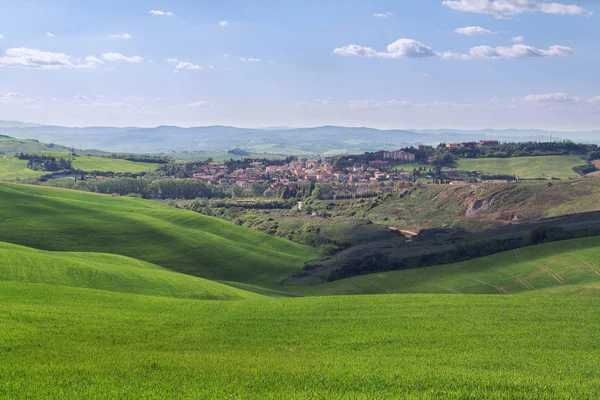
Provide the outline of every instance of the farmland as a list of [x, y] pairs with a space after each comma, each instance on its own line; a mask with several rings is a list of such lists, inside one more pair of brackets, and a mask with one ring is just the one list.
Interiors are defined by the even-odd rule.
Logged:
[[73, 163], [73, 168], [84, 171], [109, 171], [117, 173], [127, 172], [134, 173], [149, 172], [155, 170], [159, 164], [152, 163], [136, 162], [120, 159], [84, 156], [79, 156], [74, 158]]
[[6, 398], [89, 398], [241, 398], [264, 399], [295, 398], [362, 399], [385, 398], [594, 398], [600, 384], [600, 325], [590, 314], [600, 303], [595, 297], [405, 295], [228, 301], [203, 301], [134, 295], [50, 285], [1, 282], [0, 291], [0, 396]]
[[11, 156], [7, 157], [0, 156], [0, 181], [17, 181], [21, 180], [34, 179], [39, 177], [43, 175], [43, 172], [35, 171], [28, 169], [26, 160], [20, 160], [12, 158]]
[[0, 281], [7, 281], [99, 289], [114, 292], [144, 294], [148, 295], [185, 298], [223, 300], [235, 300], [260, 297], [247, 292], [239, 290], [214, 282], [191, 276], [177, 273], [158, 266], [130, 258], [108, 254], [88, 253], [48, 252], [0, 242]]
[[304, 262], [316, 257], [318, 253], [311, 248], [187, 211], [179, 210], [158, 203], [131, 198], [121, 198], [64, 190], [4, 184], [0, 188], [0, 237], [3, 241], [46, 250], [88, 252], [108, 252], [150, 262], [176, 271], [215, 280], [235, 281], [256, 284], [273, 285], [300, 268]]
[[[90, 156], [78, 156], [73, 159], [73, 168], [85, 172], [97, 171], [121, 173], [128, 172], [133, 173], [137, 173], [153, 171], [157, 168], [158, 164], [154, 163], [134, 162], [121, 159], [115, 159]], [[49, 173], [42, 171], [34, 171], [27, 168], [27, 160], [21, 160], [14, 158], [10, 155], [0, 156], [0, 181], [23, 181], [37, 178]], [[67, 158], [67, 154], [51, 153], [44, 153], [58, 158], [62, 157]]]
[[582, 239], [572, 240], [533, 246], [460, 263], [425, 268], [370, 274], [319, 285], [287, 288], [292, 292], [314, 295], [330, 295], [408, 293], [500, 294], [534, 292], [541, 289], [564, 288], [574, 285], [590, 289], [590, 293], [600, 297], [600, 236]]
[[533, 179], [542, 178], [549, 179], [553, 178], [562, 179], [576, 178], [580, 176], [572, 169], [586, 163], [579, 156], [573, 155], [566, 155], [564, 156], [522, 157], [502, 158], [461, 159], [457, 161], [457, 169], [468, 171], [479, 171], [486, 175], [511, 175], [516, 176], [522, 179]]

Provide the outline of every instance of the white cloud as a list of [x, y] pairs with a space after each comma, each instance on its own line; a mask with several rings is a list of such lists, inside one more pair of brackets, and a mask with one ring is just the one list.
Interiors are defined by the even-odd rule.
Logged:
[[387, 46], [387, 52], [378, 52], [371, 48], [352, 44], [344, 47], [335, 49], [334, 54], [345, 56], [351, 56], [373, 58], [371, 57], [390, 58], [423, 58], [436, 56], [435, 50], [415, 40], [403, 38]]
[[240, 60], [244, 62], [261, 62], [261, 59], [257, 58], [250, 58], [240, 57]]
[[178, 70], [198, 70], [202, 69], [202, 66], [198, 65], [188, 62], [180, 61], [175, 68]]
[[138, 63], [144, 60], [143, 59], [143, 58], [139, 56], [129, 57], [123, 55], [119, 53], [112, 52], [102, 53], [102, 59], [106, 61], [122, 61], [132, 63]]
[[372, 110], [377, 109], [386, 111], [387, 110], [413, 108], [418, 108], [422, 109], [427, 108], [450, 108], [469, 107], [471, 104], [450, 102], [423, 102], [421, 103], [404, 100], [392, 99], [390, 100], [352, 100], [348, 102], [348, 108], [352, 110]]
[[229, 23], [228, 21], [220, 21], [219, 24], [220, 26], [224, 27], [230, 24]]
[[226, 53], [225, 54], [224, 52], [223, 57], [228, 58], [230, 57], [230, 55]]
[[548, 50], [540, 49], [530, 46], [520, 44], [516, 44], [510, 47], [501, 47], [480, 46], [469, 49], [469, 58], [482, 59], [514, 59], [544, 57], [554, 57], [571, 56], [575, 54], [574, 50], [568, 47], [555, 45], [550, 47]]
[[150, 15], [159, 16], [172, 16], [175, 15], [171, 12], [166, 12], [159, 10], [150, 10], [149, 13]]
[[216, 69], [216, 67], [212, 65], [210, 65], [209, 64], [208, 69], [212, 69], [212, 70]]
[[374, 13], [373, 16], [379, 18], [387, 18], [393, 15], [393, 13], [389, 12], [384, 12], [380, 13]]
[[571, 95], [563, 92], [555, 92], [557, 93], [537, 94], [531, 94], [519, 99], [514, 99], [517, 101], [523, 101], [527, 103], [547, 105], [579, 105], [577, 106], [586, 105], [592, 105], [590, 106], [600, 105], [600, 96], [593, 97], [587, 100], [580, 97]]
[[379, 52], [371, 48], [355, 45], [350, 45], [335, 49], [333, 53], [342, 56], [349, 56], [371, 58], [375, 57], [380, 58], [394, 59], [403, 58], [418, 58], [439, 57], [445, 59], [457, 59], [461, 60], [480, 59], [516, 59], [532, 57], [540, 57], [571, 56], [575, 54], [574, 50], [568, 47], [555, 45], [546, 50], [520, 44], [516, 44], [511, 47], [500, 47], [480, 46], [471, 48], [468, 54], [462, 54], [451, 52], [436, 52], [432, 48], [414, 40], [408, 39], [400, 39], [395, 42], [387, 46], [387, 52]]
[[7, 93], [0, 93], [0, 103], [13, 103], [18, 101], [22, 99], [23, 95], [20, 93], [13, 92], [9, 92]]
[[209, 102], [203, 101], [194, 101], [196, 102], [192, 102], [186, 105], [186, 107], [191, 108], [198, 108], [209, 107], [211, 104]]
[[118, 102], [114, 103], [92, 103], [92, 107], [94, 108], [105, 109], [128, 109], [133, 107], [129, 104], [127, 103], [123, 103]]
[[132, 37], [130, 34], [126, 33], [122, 34], [116, 34], [108, 35], [109, 38], [113, 38], [120, 39], [128, 40], [132, 38]]
[[520, 43], [524, 41], [526, 39], [522, 36], [516, 36], [511, 39], [511, 40], [516, 43]]
[[458, 28], [454, 32], [463, 35], [471, 36], [476, 35], [489, 35], [493, 34], [493, 32], [489, 30], [479, 26], [468, 26], [470, 27]]
[[50, 32], [46, 32], [46, 35], [49, 37], [55, 37], [55, 35]]
[[536, 0], [444, 0], [441, 4], [455, 11], [467, 12], [491, 15], [500, 18], [504, 18], [527, 12], [540, 12], [548, 14], [573, 15], [591, 15], [592, 13], [582, 7], [575, 5], [565, 5], [557, 3], [539, 2]]
[[328, 106], [332, 104], [333, 103], [331, 99], [315, 99], [317, 100], [297, 101], [290, 102], [290, 105], [300, 107], [310, 107], [308, 108], [319, 107]]
[[71, 56], [61, 53], [48, 52], [35, 49], [23, 48], [10, 48], [5, 51], [5, 56], [0, 56], [0, 67], [14, 67], [38, 69], [51, 69], [74, 68], [90, 68], [96, 66], [100, 60], [92, 56], [85, 57], [85, 63], [78, 60], [73, 61]]
[[180, 62], [180, 60], [176, 58], [167, 58], [166, 61], [168, 62], [175, 63]]
[[74, 96], [75, 99], [81, 101], [88, 101], [89, 99], [89, 98], [83, 95], [78, 95]]
[[6, 37], [2, 34], [0, 34], [0, 40], [6, 39], [4, 38]]

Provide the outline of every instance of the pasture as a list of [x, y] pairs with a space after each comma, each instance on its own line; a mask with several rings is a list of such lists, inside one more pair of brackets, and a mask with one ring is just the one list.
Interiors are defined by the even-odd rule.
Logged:
[[496, 158], [462, 159], [458, 160], [456, 169], [466, 171], [478, 171], [486, 175], [511, 175], [516, 176], [521, 179], [537, 179], [541, 178], [548, 179], [554, 178], [565, 179], [581, 177], [573, 170], [574, 167], [585, 164], [581, 157], [574, 155], [566, 155], [562, 156], [517, 157], [509, 158]]
[[44, 172], [34, 171], [27, 168], [27, 160], [21, 160], [12, 158], [12, 155], [4, 156], [0, 155], [0, 181], [19, 181], [37, 178], [45, 174]]

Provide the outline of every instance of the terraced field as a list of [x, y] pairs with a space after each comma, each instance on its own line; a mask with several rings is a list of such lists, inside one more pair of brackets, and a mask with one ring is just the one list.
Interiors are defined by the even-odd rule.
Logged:
[[0, 184], [0, 240], [12, 243], [45, 250], [111, 253], [143, 260], [172, 270], [213, 280], [221, 280], [271, 286], [292, 273], [302, 268], [304, 262], [317, 257], [317, 252], [311, 248], [244, 228], [210, 217], [172, 208], [155, 202], [129, 198], [120, 198], [80, 192], [22, 185]]
[[[538, 290], [545, 289], [545, 293], [565, 291], [575, 293], [584, 289], [587, 295], [600, 296], [600, 237], [587, 238], [539, 245], [460, 263], [425, 268], [365, 275], [313, 286], [288, 287], [291, 293], [316, 295], [335, 295], [403, 293], [506, 294], [528, 292], [534, 293]], [[567, 289], [574, 284], [578, 289]]]

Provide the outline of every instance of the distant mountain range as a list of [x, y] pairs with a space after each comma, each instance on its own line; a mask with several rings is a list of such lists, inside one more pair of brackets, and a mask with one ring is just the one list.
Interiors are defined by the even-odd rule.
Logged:
[[427, 144], [434, 145], [444, 142], [478, 141], [488, 139], [496, 139], [502, 141], [532, 141], [569, 140], [592, 143], [600, 142], [600, 131], [576, 132], [557, 132], [538, 130], [521, 130], [517, 129], [499, 130], [463, 130], [447, 129], [425, 130], [381, 130], [370, 128], [327, 126], [308, 128], [275, 127], [258, 129], [223, 126], [213, 126], [184, 128], [175, 126], [160, 126], [152, 128], [126, 127], [78, 127], [48, 126], [11, 121], [0, 121], [0, 134], [23, 139], [35, 139], [48, 143], [55, 143], [78, 148], [92, 148], [106, 151], [146, 153], [192, 152], [219, 152], [239, 148], [252, 152], [291, 155], [338, 154], [359, 153], [384, 149], [393, 149], [412, 145]]

